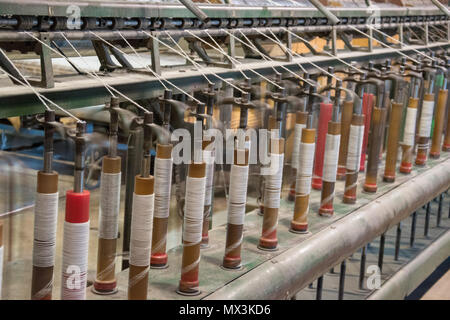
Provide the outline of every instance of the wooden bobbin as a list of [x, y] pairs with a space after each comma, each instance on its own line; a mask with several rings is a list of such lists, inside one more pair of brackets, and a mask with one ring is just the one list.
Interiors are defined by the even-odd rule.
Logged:
[[447, 111], [447, 122], [446, 131], [443, 144], [442, 147], [442, 151], [447, 152], [449, 152], [450, 150], [450, 109], [448, 110]]
[[[190, 268], [190, 270], [181, 274], [181, 278], [179, 283], [178, 292], [185, 295], [196, 295], [200, 293], [198, 289], [199, 283], [199, 266], [197, 263], [195, 266], [196, 261], [200, 258], [200, 249], [201, 241], [197, 243], [189, 242], [183, 239], [183, 243], [182, 264], [181, 269], [184, 270], [187, 266], [195, 265], [194, 267]], [[188, 176], [192, 178], [205, 178], [206, 170], [206, 165], [203, 161], [203, 163], [193, 163], [189, 164]]]
[[[241, 241], [243, 234], [243, 230], [244, 224], [240, 225], [229, 223], [227, 223], [226, 243], [225, 248], [226, 248], [226, 252], [223, 259], [223, 267], [229, 269], [235, 269], [240, 268], [241, 264], [241, 250], [242, 244], [240, 244], [231, 250], [229, 250], [231, 246]], [[248, 166], [249, 158], [249, 149], [241, 150], [234, 149], [234, 165], [241, 166]], [[245, 158], [243, 162], [238, 161], [238, 152], [240, 155], [239, 159]], [[244, 152], [244, 154], [241, 153]]]
[[[358, 174], [359, 170], [348, 170], [347, 168], [346, 175], [345, 186], [344, 191], [343, 202], [347, 204], [352, 204], [356, 203], [357, 197], [357, 186]], [[352, 118], [352, 125], [357, 126], [363, 126], [365, 123], [365, 117], [363, 114], [361, 115], [354, 114]]]
[[[307, 118], [308, 114], [309, 113], [305, 112], [298, 111], [296, 114], [296, 124], [302, 124], [306, 126]], [[295, 185], [296, 183], [295, 178], [294, 179], [290, 187], [290, 190], [288, 198], [289, 201], [294, 201], [295, 199]], [[296, 170], [294, 167], [292, 170], [292, 175], [293, 177], [296, 177]], [[293, 159], [292, 157], [291, 161], [298, 161], [298, 159]], [[294, 143], [297, 143], [295, 140]]]
[[[308, 222], [307, 217], [309, 209], [309, 194], [302, 194], [296, 193], [295, 199], [294, 210], [294, 215], [291, 221], [291, 231], [298, 233], [303, 233], [307, 232], [308, 226]], [[316, 133], [316, 129], [310, 129], [304, 128], [302, 135], [302, 142], [311, 144], [315, 142]]]
[[435, 158], [440, 158], [440, 153], [442, 137], [442, 133], [444, 125], [444, 120], [446, 108], [447, 104], [448, 90], [441, 89], [438, 94], [437, 109], [435, 115], [435, 121], [433, 133], [432, 138], [432, 143], [430, 153], [430, 157]]
[[[166, 241], [168, 229], [168, 224], [169, 218], [164, 218], [154, 217], [153, 221], [152, 244], [151, 255], [151, 259], [150, 264], [152, 268], [163, 268], [167, 267], [168, 260], [168, 256], [166, 252]], [[156, 154], [156, 158], [163, 159], [171, 159], [173, 146], [172, 144], [162, 145], [157, 143]], [[170, 184], [171, 182], [171, 176], [170, 178]]]
[[[111, 294], [116, 292], [117, 283], [115, 273], [116, 248], [117, 242], [117, 238], [111, 239], [103, 239], [99, 236], [98, 242], [97, 269], [96, 279], [94, 283], [94, 292], [100, 294]], [[121, 171], [121, 157], [114, 157], [104, 156], [102, 163], [102, 172], [109, 174], [119, 174]]]
[[[33, 265], [32, 273], [31, 296], [32, 300], [52, 300], [52, 287], [47, 294], [43, 295], [37, 293], [44, 291], [47, 285], [53, 283], [53, 272], [54, 266], [46, 267], [38, 267]], [[42, 171], [38, 171], [37, 178], [37, 192], [44, 194], [52, 194], [58, 192], [58, 174], [55, 172], [50, 173], [46, 173]], [[0, 245], [1, 247], [2, 238], [1, 225], [0, 228]]]
[[[148, 284], [148, 273], [149, 265], [145, 266], [137, 266], [133, 265], [130, 260], [129, 269], [129, 285], [131, 280], [133, 282], [133, 286], [128, 285], [128, 300], [147, 300]], [[154, 176], [144, 177], [138, 176], [135, 177], [135, 184], [134, 193], [137, 195], [150, 195], [154, 193]]]
[[[402, 144], [402, 153], [401, 164], [399, 170], [401, 173], [408, 174], [411, 172], [412, 168], [413, 155], [414, 145], [410, 145]], [[407, 111], [407, 113], [409, 109], [417, 109], [419, 100], [417, 99], [419, 98], [412, 98], [412, 96], [409, 100]]]
[[[425, 137], [419, 136], [418, 142], [417, 145], [418, 145], [415, 163], [418, 166], [424, 166], [427, 160], [428, 147], [429, 143], [430, 137]], [[434, 102], [434, 94], [425, 94], [424, 97], [424, 101]]]
[[344, 180], [346, 176], [346, 166], [348, 147], [349, 136], [350, 130], [350, 126], [352, 121], [353, 109], [353, 101], [345, 101], [342, 109], [341, 124], [341, 131], [340, 146], [338, 162], [337, 180]]
[[365, 124], [363, 144], [362, 148], [360, 164], [360, 172], [364, 172], [365, 170], [365, 166], [367, 149], [369, 137], [369, 134], [371, 126], [371, 122], [373, 107], [375, 103], [375, 98], [373, 94], [366, 94], [366, 92], [363, 96], [363, 113], [365, 116]]
[[[277, 232], [278, 214], [279, 208], [272, 208], [266, 205], [265, 206], [265, 213], [263, 217], [262, 234], [259, 240], [258, 248], [265, 250], [276, 250], [278, 243], [277, 236]], [[284, 154], [285, 141], [284, 138], [280, 138], [272, 140], [272, 143], [276, 143], [279, 147], [274, 152], [279, 155]], [[278, 191], [281, 196], [281, 190], [278, 190]]]
[[397, 103], [392, 103], [390, 115], [390, 121], [388, 135], [386, 154], [385, 167], [384, 175], [383, 180], [386, 182], [395, 182], [397, 160], [398, 154], [398, 146], [400, 135], [401, 120], [402, 118], [403, 104]]
[[[332, 216], [334, 212], [333, 206], [334, 196], [335, 182], [327, 181], [323, 180], [322, 183], [321, 202], [319, 210], [319, 214], [323, 216]], [[328, 125], [328, 134], [331, 135], [336, 136], [340, 135], [341, 131], [341, 126], [340, 122], [336, 122], [330, 121]], [[327, 151], [325, 149], [325, 154]]]
[[372, 125], [371, 144], [368, 153], [368, 157], [366, 175], [364, 186], [364, 191], [374, 193], [377, 191], [377, 183], [378, 165], [380, 160], [379, 156], [382, 143], [381, 136], [382, 138], [382, 132], [384, 128], [383, 121], [385, 118], [386, 108], [380, 108], [374, 107], [372, 114]]

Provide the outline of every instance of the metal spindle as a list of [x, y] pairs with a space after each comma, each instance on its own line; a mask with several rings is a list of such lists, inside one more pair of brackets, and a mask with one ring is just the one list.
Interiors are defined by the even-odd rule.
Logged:
[[316, 300], [321, 300], [322, 298], [322, 292], [323, 280], [323, 276], [322, 276], [317, 279], [317, 285], [316, 296]]
[[417, 216], [416, 212], [413, 212], [412, 217], [411, 231], [410, 240], [410, 245], [412, 248], [414, 244], [415, 236], [416, 224]]
[[360, 268], [359, 283], [359, 287], [362, 291], [364, 288], [365, 268], [366, 260], [366, 246], [364, 246], [362, 247], [361, 258]]
[[343, 300], [344, 294], [345, 281], [346, 269], [346, 260], [343, 260], [342, 264], [341, 262], [340, 272], [339, 283], [338, 300]]
[[380, 270], [380, 274], [382, 272], [383, 262], [384, 255], [385, 239], [385, 233], [383, 233], [380, 238], [379, 254], [378, 259], [378, 265]]
[[396, 234], [395, 251], [394, 260], [397, 261], [399, 257], [400, 246], [401, 240], [401, 235], [402, 231], [401, 228], [401, 224], [400, 222], [397, 226]]
[[430, 201], [426, 206], [426, 212], [424, 228], [424, 236], [427, 237], [428, 237], [429, 226], [430, 214]]

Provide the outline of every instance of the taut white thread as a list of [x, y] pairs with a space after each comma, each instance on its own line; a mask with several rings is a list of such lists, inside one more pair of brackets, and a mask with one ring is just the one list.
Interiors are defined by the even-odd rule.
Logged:
[[185, 211], [183, 229], [183, 240], [194, 244], [201, 243], [202, 235], [203, 212], [205, 197], [205, 190], [206, 178], [204, 177], [200, 178], [190, 177], [188, 175], [186, 183], [186, 193], [185, 202], [186, 200]]
[[364, 125], [360, 126], [355, 125], [351, 125], [350, 128], [348, 148], [346, 168], [350, 171], [359, 171], [361, 155], [362, 147], [364, 136], [364, 129], [365, 129]]
[[54, 265], [55, 250], [56, 242], [57, 215], [58, 213], [58, 192], [49, 194], [40, 193], [36, 193], [35, 207], [34, 214], [35, 212], [34, 233], [33, 256], [33, 266], [40, 267], [50, 267]]
[[172, 176], [173, 158], [167, 159], [155, 157], [155, 167], [154, 172], [155, 186], [154, 213], [154, 217], [159, 218], [169, 218], [171, 189]]
[[129, 261], [131, 265], [143, 267], [148, 266], [150, 262], [153, 219], [154, 198], [154, 194], [146, 195], [139, 195], [135, 193], [133, 195], [132, 217], [131, 226], [130, 253]]
[[103, 239], [116, 239], [118, 235], [118, 220], [120, 205], [121, 173], [106, 173], [102, 171], [101, 176], [100, 194], [101, 194], [99, 211], [100, 209], [99, 226], [99, 237]]

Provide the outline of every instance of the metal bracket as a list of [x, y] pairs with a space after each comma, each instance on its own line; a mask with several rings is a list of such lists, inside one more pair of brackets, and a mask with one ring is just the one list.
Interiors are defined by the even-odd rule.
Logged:
[[[151, 68], [156, 74], [161, 75], [161, 67], [159, 51], [159, 43], [156, 38], [152, 37], [149, 41], [148, 43], [148, 47], [151, 51]], [[157, 35], [154, 36], [157, 37]]]

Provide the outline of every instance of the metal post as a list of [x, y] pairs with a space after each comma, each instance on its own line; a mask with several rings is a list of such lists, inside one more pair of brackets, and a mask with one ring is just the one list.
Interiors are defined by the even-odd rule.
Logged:
[[442, 205], [443, 199], [443, 195], [442, 193], [439, 197], [438, 211], [437, 214], [437, 227], [440, 227], [440, 225], [442, 214]]
[[340, 271], [339, 286], [338, 296], [338, 300], [343, 300], [345, 283], [346, 267], [346, 260], [342, 260], [344, 261], [341, 263]]
[[378, 259], [378, 266], [380, 270], [380, 274], [382, 272], [383, 262], [384, 255], [385, 239], [385, 233], [383, 233], [380, 238], [379, 254]]
[[53, 88], [54, 86], [53, 70], [51, 53], [50, 49], [51, 43], [48, 33], [41, 33], [40, 38], [43, 43], [40, 46], [40, 52], [41, 74], [41, 85], [45, 88]]
[[316, 300], [321, 300], [322, 298], [322, 292], [323, 280], [323, 276], [322, 276], [317, 279], [317, 285], [316, 296]]
[[337, 45], [337, 31], [335, 26], [333, 26], [332, 29], [332, 54], [335, 56], [337, 56], [338, 52]]
[[359, 280], [359, 287], [362, 291], [364, 288], [365, 268], [366, 258], [366, 246], [363, 246], [361, 250], [362, 250], [361, 255], [360, 271]]
[[410, 241], [410, 246], [413, 247], [415, 238], [415, 233], [416, 225], [417, 215], [416, 210], [414, 213], [413, 211], [412, 218], [411, 230]]
[[373, 32], [372, 28], [369, 28], [368, 33], [369, 37], [368, 38], [368, 48], [369, 52], [373, 52], [373, 40], [372, 42], [373, 36]]
[[424, 27], [425, 39], [425, 45], [428, 46], [429, 44], [429, 26], [427, 22]]
[[397, 261], [399, 257], [400, 246], [401, 240], [401, 232], [402, 232], [401, 228], [401, 224], [400, 222], [397, 226], [396, 234], [395, 251], [394, 260]]
[[426, 206], [426, 213], [424, 227], [424, 236], [427, 237], [428, 235], [429, 226], [430, 214], [430, 202], [428, 202]]
[[148, 45], [149, 43], [149, 48], [151, 51], [151, 63], [152, 63], [151, 67], [154, 72], [159, 75], [161, 75], [161, 66], [160, 62], [159, 45], [159, 41], [154, 36], [150, 39]]
[[286, 54], [288, 63], [293, 61], [293, 55], [289, 53], [292, 52], [292, 34], [290, 33], [286, 33], [286, 44], [287, 50], [288, 52]]
[[402, 48], [403, 48], [404, 38], [404, 33], [403, 24], [400, 24], [399, 27], [398, 31], [399, 33], [399, 47]]
[[[235, 46], [236, 47], [235, 41], [235, 37], [230, 36], [228, 42], [229, 40], [227, 53], [229, 57], [234, 58], [235, 58], [236, 54]], [[227, 57], [226, 58], [228, 61], [231, 68], [234, 68], [235, 66], [234, 60]]]

